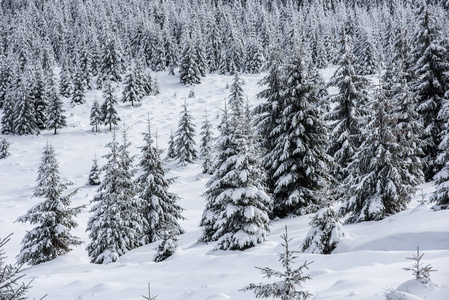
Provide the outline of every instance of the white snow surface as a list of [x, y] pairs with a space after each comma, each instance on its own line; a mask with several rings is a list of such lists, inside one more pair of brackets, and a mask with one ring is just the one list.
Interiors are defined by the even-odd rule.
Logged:
[[[92, 133], [89, 124], [90, 108], [95, 98], [102, 102], [101, 91], [90, 91], [87, 96], [87, 103], [70, 109], [69, 100], [65, 99], [68, 124], [57, 136], [46, 130], [37, 136], [6, 136], [10, 143], [10, 157], [0, 160], [0, 236], [4, 237], [10, 233], [15, 233], [5, 248], [9, 262], [13, 263], [21, 247], [21, 241], [26, 231], [33, 229], [32, 225], [13, 222], [20, 216], [43, 199], [32, 197], [36, 184], [37, 172], [45, 144], [50, 141], [55, 148], [63, 182], [73, 181], [69, 189], [81, 188], [73, 199], [72, 206], [87, 204], [86, 209], [76, 218], [80, 226], [71, 232], [82, 239], [86, 244], [75, 248], [69, 253], [49, 262], [25, 268], [26, 280], [34, 279], [28, 297], [38, 299], [47, 294], [46, 300], [77, 299], [143, 299], [141, 295], [147, 295], [147, 283], [151, 282], [152, 294], [163, 300], [193, 299], [198, 300], [236, 299], [247, 300], [255, 299], [254, 293], [238, 291], [251, 283], [273, 283], [263, 277], [256, 267], [268, 267], [282, 271], [277, 252], [283, 252], [280, 236], [287, 224], [289, 237], [293, 238], [290, 248], [298, 251], [309, 229], [310, 215], [271, 222], [271, 232], [265, 242], [245, 251], [212, 251], [216, 243], [196, 244], [202, 230], [198, 227], [205, 203], [202, 197], [209, 176], [201, 173], [201, 161], [181, 168], [174, 162], [168, 163], [170, 177], [178, 177], [170, 190], [181, 197], [180, 204], [185, 210], [182, 214], [188, 219], [180, 222], [186, 233], [178, 237], [182, 245], [171, 258], [159, 263], [152, 262], [158, 242], [131, 251], [120, 257], [117, 262], [106, 265], [90, 264], [85, 247], [90, 242], [85, 231], [89, 216], [89, 202], [96, 193], [96, 187], [85, 186], [94, 155], [100, 157], [108, 152], [105, 146], [111, 139], [111, 134], [105, 126], [99, 134]], [[421, 290], [416, 299], [437, 300], [449, 299], [449, 211], [434, 211], [428, 206], [417, 201], [422, 197], [420, 190], [406, 211], [377, 222], [366, 222], [344, 226], [344, 235], [333, 255], [298, 254], [297, 266], [306, 260], [313, 262], [305, 273], [311, 275], [312, 280], [304, 283], [304, 289], [312, 293], [316, 299], [336, 300], [340, 299], [369, 300], [385, 299], [385, 293], [412, 279], [412, 273], [402, 270], [413, 263], [405, 257], [411, 257], [418, 245], [424, 254], [423, 263], [430, 264], [438, 271], [431, 273], [431, 280], [436, 284], [427, 294]], [[142, 133], [146, 132], [146, 120], [149, 115], [158, 134], [158, 145], [167, 149], [170, 131], [176, 129], [185, 98], [196, 125], [200, 127], [205, 108], [209, 112], [214, 129], [220, 121], [216, 117], [229, 93], [225, 86], [232, 84], [232, 76], [210, 75], [202, 79], [203, 83], [195, 87], [195, 98], [186, 97], [192, 88], [179, 85], [179, 77], [157, 73], [161, 94], [144, 98], [141, 107], [132, 107], [128, 104], [119, 103], [117, 109], [121, 118], [130, 129], [128, 133], [133, 154], [139, 154], [138, 147], [143, 145]], [[245, 82], [243, 88], [253, 107], [261, 102], [254, 96], [262, 89], [257, 84], [263, 75], [241, 75]], [[430, 183], [422, 186], [426, 199], [433, 192], [434, 186]], [[322, 72], [326, 82], [335, 70], [334, 66]], [[104, 165], [105, 159], [99, 158], [99, 166]], [[122, 88], [118, 88], [117, 95], [120, 100]], [[197, 146], [201, 137], [196, 136]]]

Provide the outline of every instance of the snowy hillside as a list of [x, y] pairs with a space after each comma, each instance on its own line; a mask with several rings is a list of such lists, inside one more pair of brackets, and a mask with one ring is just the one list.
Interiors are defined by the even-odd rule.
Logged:
[[[147, 295], [147, 283], [151, 283], [152, 295], [158, 295], [158, 300], [192, 299], [196, 300], [255, 299], [252, 293], [238, 291], [250, 283], [268, 282], [255, 267], [269, 267], [281, 271], [277, 253], [282, 251], [280, 236], [287, 224], [293, 249], [298, 250], [309, 228], [310, 215], [272, 222], [271, 232], [266, 242], [245, 251], [212, 251], [214, 244], [197, 244], [201, 231], [198, 227], [205, 202], [202, 196], [209, 176], [201, 173], [201, 160], [182, 168], [169, 162], [169, 176], [178, 178], [170, 190], [180, 196], [185, 218], [181, 223], [186, 233], [180, 236], [181, 246], [173, 256], [159, 264], [152, 261], [157, 243], [138, 248], [120, 257], [118, 262], [105, 265], [90, 264], [84, 245], [52, 261], [24, 269], [27, 276], [24, 280], [35, 278], [28, 296], [38, 299], [47, 293], [46, 299], [143, 299], [141, 295]], [[434, 212], [428, 205], [419, 203], [422, 192], [427, 200], [434, 188], [430, 183], [420, 187], [413, 200], [405, 211], [377, 222], [363, 222], [344, 226], [345, 235], [333, 255], [299, 254], [298, 265], [306, 261], [313, 261], [306, 273], [313, 278], [303, 285], [317, 299], [336, 299], [373, 300], [385, 299], [384, 293], [413, 278], [412, 273], [402, 270], [413, 263], [405, 258], [412, 256], [418, 245], [424, 253], [423, 264], [430, 264], [438, 271], [431, 273], [432, 282], [437, 285], [420, 291], [420, 299], [435, 300], [449, 300], [449, 210]], [[33, 227], [14, 221], [41, 200], [32, 197], [36, 183], [37, 171], [45, 144], [51, 141], [56, 151], [63, 182], [74, 182], [68, 189], [81, 188], [73, 200], [73, 206], [86, 204], [87, 208], [76, 218], [80, 226], [72, 232], [87, 244], [89, 240], [86, 231], [89, 203], [97, 189], [85, 185], [94, 155], [101, 157], [109, 151], [105, 146], [111, 139], [111, 132], [104, 126], [101, 133], [92, 133], [89, 123], [90, 108], [94, 100], [102, 97], [100, 91], [87, 92], [87, 103], [71, 108], [67, 100], [68, 127], [62, 128], [57, 136], [46, 130], [37, 136], [9, 136], [11, 156], [0, 161], [0, 237], [15, 233], [4, 249], [9, 257], [7, 262], [13, 262], [21, 247], [20, 243], [26, 231]], [[161, 94], [144, 98], [140, 108], [121, 103], [117, 107], [123, 121], [118, 128], [126, 124], [132, 145], [130, 150], [136, 155], [142, 145], [148, 114], [157, 130], [158, 145], [166, 149], [171, 129], [175, 130], [185, 100], [193, 115], [198, 133], [206, 109], [215, 128], [219, 122], [218, 116], [228, 94], [232, 77], [212, 74], [203, 79], [203, 83], [194, 88], [195, 98], [187, 98], [191, 88], [179, 85], [179, 77], [158, 73]], [[261, 89], [257, 84], [263, 75], [241, 75], [245, 82], [244, 91], [253, 106], [258, 104], [255, 94]], [[323, 74], [326, 82], [335, 69], [331, 68]], [[100, 165], [105, 164], [105, 159], [99, 158]], [[119, 88], [116, 95], [122, 95]]]

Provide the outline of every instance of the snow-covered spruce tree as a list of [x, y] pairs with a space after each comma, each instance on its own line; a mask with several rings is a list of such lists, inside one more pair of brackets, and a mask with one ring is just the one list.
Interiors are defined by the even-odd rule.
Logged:
[[282, 280], [271, 284], [251, 284], [241, 290], [244, 291], [253, 291], [257, 298], [268, 298], [270, 297], [285, 300], [296, 300], [307, 299], [312, 296], [308, 291], [302, 290], [298, 290], [298, 288], [302, 288], [302, 283], [312, 278], [308, 275], [303, 275], [304, 269], [308, 270], [308, 265], [312, 264], [306, 261], [296, 269], [293, 269], [294, 260], [298, 258], [295, 253], [299, 252], [290, 250], [289, 243], [292, 239], [288, 239], [287, 226], [285, 226], [285, 234], [280, 235], [283, 241], [282, 245], [285, 249], [285, 253], [279, 253], [279, 260], [284, 268], [284, 272], [276, 271], [268, 267], [263, 268], [257, 267], [266, 278], [276, 277]]
[[125, 71], [125, 60], [124, 60], [122, 47], [119, 39], [109, 33], [108, 34], [105, 45], [103, 48], [101, 58], [99, 79], [100, 83], [110, 81], [116, 82], [120, 82]]
[[15, 130], [14, 123], [15, 114], [14, 116], [15, 98], [14, 96], [15, 94], [12, 89], [9, 89], [6, 94], [4, 103], [3, 104], [3, 114], [1, 120], [1, 133], [4, 134], [9, 135], [14, 134]]
[[247, 43], [246, 48], [245, 69], [247, 73], [254, 74], [258, 74], [262, 68], [263, 65], [265, 60], [264, 59], [262, 47], [261, 47], [259, 42], [254, 38], [253, 38]]
[[148, 120], [148, 132], [144, 134], [145, 145], [141, 149], [141, 156], [139, 165], [140, 169], [140, 176], [136, 179], [137, 189], [137, 194], [140, 204], [141, 219], [144, 220], [143, 225], [143, 235], [140, 242], [146, 244], [162, 239], [167, 230], [174, 236], [184, 232], [177, 221], [183, 219], [181, 213], [183, 209], [177, 204], [179, 197], [175, 194], [169, 192], [168, 190], [175, 180], [171, 178], [166, 178], [167, 169], [164, 168], [160, 155], [162, 151], [156, 147], [153, 143], [150, 120]]
[[167, 152], [166, 159], [175, 159], [176, 157], [176, 149], [175, 140], [175, 136], [173, 132], [173, 130], [172, 129], [170, 135], [169, 140]]
[[364, 133], [365, 139], [348, 167], [349, 173], [345, 183], [347, 190], [346, 196], [348, 200], [343, 208], [343, 212], [351, 215], [345, 222], [352, 223], [364, 221], [379, 220], [404, 210], [410, 201], [422, 176], [421, 169], [416, 167], [412, 161], [403, 156], [408, 150], [406, 144], [399, 143], [398, 135], [402, 134], [394, 128], [395, 117], [392, 111], [392, 101], [386, 98], [380, 87], [377, 96], [372, 105], [372, 115]]
[[238, 73], [235, 73], [233, 79], [232, 83], [230, 87], [230, 93], [228, 103], [231, 110], [235, 113], [241, 113], [243, 112], [243, 108], [245, 104], [246, 99], [245, 98], [244, 92], [242, 87], [244, 83], [243, 82]]
[[29, 96], [32, 100], [34, 108], [34, 116], [36, 120], [36, 124], [40, 131], [46, 128], [47, 114], [47, 108], [49, 104], [47, 89], [49, 88], [45, 80], [42, 68], [35, 66], [35, 70], [32, 72], [33, 77], [31, 81], [30, 92]]
[[197, 38], [196, 36], [195, 51], [195, 56], [197, 60], [198, 70], [201, 77], [205, 77], [208, 69], [208, 63], [206, 57], [206, 52], [202, 38], [199, 35]]
[[448, 51], [442, 42], [443, 34], [432, 13], [431, 8], [425, 1], [420, 1], [416, 12], [419, 26], [412, 40], [414, 46], [411, 53], [411, 68], [410, 72], [413, 78], [410, 86], [417, 95], [418, 99], [418, 104], [416, 108], [421, 117], [424, 124], [424, 130], [421, 139], [424, 143], [423, 152], [424, 152], [423, 163], [426, 180], [431, 180], [436, 173], [440, 170], [442, 166], [437, 165], [435, 161], [439, 153], [438, 147], [441, 141], [440, 136], [445, 120], [438, 118], [443, 102], [448, 100], [444, 95], [449, 89], [449, 83], [445, 74], [449, 73]]
[[86, 101], [86, 89], [82, 71], [78, 66], [75, 70], [75, 73], [73, 79], [73, 91], [71, 97], [71, 103], [72, 107], [73, 107], [78, 104], [84, 104]]
[[141, 102], [143, 97], [145, 93], [144, 88], [142, 80], [142, 74], [138, 71], [140, 71], [138, 67], [133, 67], [125, 77], [123, 94], [122, 98], [122, 102], [131, 102], [132, 106]]
[[427, 284], [430, 280], [430, 272], [438, 271], [433, 269], [433, 267], [429, 264], [425, 266], [421, 263], [421, 260], [424, 254], [424, 253], [420, 254], [419, 249], [419, 247], [417, 247], [417, 254], [412, 256], [411, 258], [406, 258], [414, 261], [416, 261], [415, 262], [411, 268], [402, 268], [406, 271], [412, 271], [412, 273], [415, 277], [416, 280], [423, 284]]
[[330, 158], [326, 153], [328, 128], [326, 124], [321, 118], [319, 106], [321, 102], [316, 95], [317, 88], [310, 79], [307, 63], [302, 59], [301, 51], [296, 51], [294, 56], [289, 63], [285, 65], [282, 75], [283, 88], [280, 96], [283, 102], [281, 114], [274, 129], [276, 136], [274, 148], [266, 157], [267, 164], [272, 171], [274, 184], [273, 199], [273, 216], [282, 218], [291, 215], [299, 215], [317, 210], [318, 198], [317, 193], [324, 187], [328, 179], [325, 170]]
[[103, 95], [104, 101], [101, 107], [103, 117], [102, 117], [104, 124], [105, 125], [109, 125], [109, 130], [112, 130], [112, 125], [117, 125], [118, 121], [120, 121], [117, 110], [116, 111], [115, 106], [117, 103], [117, 99], [115, 95], [115, 90], [112, 86], [112, 82], [106, 82], [105, 84], [105, 88], [103, 92]]
[[30, 90], [29, 81], [30, 72], [27, 72], [22, 78], [18, 87], [14, 94], [16, 98], [14, 109], [14, 121], [13, 119], [14, 128], [13, 133], [20, 135], [25, 135], [36, 134], [40, 133], [35, 116], [35, 112], [33, 103], [29, 96]]
[[90, 121], [89, 125], [93, 126], [92, 129], [93, 132], [99, 132], [98, 126], [104, 123], [104, 116], [99, 104], [97, 100], [95, 99], [91, 108], [90, 117]]
[[331, 254], [335, 249], [339, 241], [344, 235], [341, 223], [340, 222], [338, 214], [333, 208], [329, 202], [325, 207], [316, 212], [309, 224], [310, 228], [302, 245], [301, 251], [305, 252], [321, 254]]
[[330, 121], [331, 129], [328, 152], [334, 159], [336, 169], [331, 172], [339, 181], [343, 182], [348, 175], [347, 168], [362, 141], [361, 130], [365, 122], [365, 118], [367, 114], [366, 107], [368, 100], [368, 94], [367, 89], [369, 82], [367, 79], [355, 73], [354, 68], [355, 58], [351, 50], [351, 44], [349, 38], [343, 31], [341, 35], [341, 41], [342, 47], [339, 62], [340, 66], [332, 77], [329, 82], [329, 86], [334, 86], [338, 88], [338, 93], [330, 97], [330, 101], [335, 104], [331, 112], [326, 115], [326, 119]]
[[198, 64], [198, 60], [196, 56], [195, 49], [192, 45], [190, 38], [186, 37], [184, 43], [182, 53], [180, 59], [179, 74], [180, 72], [180, 83], [187, 85], [193, 85], [201, 83], [201, 75]]
[[213, 166], [213, 145], [214, 139], [212, 131], [212, 126], [208, 118], [207, 111], [206, 111], [201, 129], [200, 136], [201, 136], [200, 151], [201, 158], [205, 160], [202, 165], [203, 173], [208, 174], [213, 174], [212, 164]]
[[197, 158], [197, 152], [195, 148], [196, 144], [194, 140], [195, 134], [195, 126], [193, 122], [193, 118], [190, 113], [187, 109], [187, 104], [184, 102], [182, 115], [178, 123], [178, 128], [175, 135], [175, 154], [179, 164], [184, 166], [193, 163]]
[[19, 264], [26, 264], [35, 265], [55, 259], [57, 256], [65, 254], [71, 251], [71, 246], [76, 246], [82, 244], [79, 238], [70, 234], [70, 230], [79, 226], [74, 219], [81, 211], [84, 206], [70, 208], [71, 198], [76, 194], [77, 190], [65, 195], [62, 194], [67, 188], [68, 184], [60, 183], [59, 166], [53, 146], [47, 143], [43, 153], [42, 162], [39, 168], [37, 180], [38, 184], [34, 193], [33, 197], [43, 197], [44, 201], [29, 209], [25, 215], [18, 218], [17, 221], [24, 223], [37, 224], [37, 226], [26, 233], [22, 241], [22, 248], [17, 258]]
[[13, 72], [11, 60], [0, 54], [0, 109], [3, 108], [3, 105], [6, 100], [8, 87], [11, 85], [13, 78]]
[[154, 258], [155, 263], [156, 262], [160, 262], [172, 256], [180, 244], [178, 240], [176, 235], [173, 231], [169, 230], [168, 231], [164, 231], [163, 234], [162, 241], [157, 248], [157, 252]]
[[[49, 103], [47, 108], [47, 112], [46, 129], [54, 130], [54, 134], [57, 134], [57, 130], [62, 128], [66, 126], [66, 117], [64, 114], [65, 110], [63, 108], [63, 104], [58, 93], [56, 85], [52, 84], [49, 91], [48, 95], [48, 99]], [[53, 79], [49, 81], [54, 82]]]
[[98, 160], [96, 156], [95, 156], [93, 160], [93, 163], [89, 173], [87, 184], [88, 185], [93, 186], [100, 185], [101, 181], [100, 180], [100, 170], [98, 164]]
[[21, 273], [21, 265], [17, 266], [5, 263], [6, 256], [3, 247], [9, 242], [11, 234], [2, 239], [0, 236], [0, 296], [2, 300], [23, 300], [28, 298], [24, 295], [29, 290], [31, 282], [25, 283], [20, 281], [26, 274]]
[[124, 144], [120, 146], [116, 140], [116, 134], [113, 130], [112, 137], [112, 141], [107, 145], [110, 149], [110, 153], [104, 156], [108, 161], [102, 169], [105, 173], [103, 180], [98, 188], [98, 192], [91, 201], [93, 205], [91, 209], [92, 216], [89, 218], [86, 231], [89, 231], [89, 237], [91, 240], [87, 247], [88, 254], [92, 263], [101, 264], [106, 264], [117, 261], [120, 256], [139, 245], [138, 239], [141, 235], [141, 224], [139, 206], [134, 198], [135, 192], [133, 187], [131, 161], [130, 157], [126, 154], [128, 146], [127, 138], [124, 136]]
[[273, 175], [275, 171], [269, 163], [269, 156], [266, 156], [274, 149], [279, 132], [275, 132], [274, 129], [278, 124], [283, 107], [283, 102], [281, 96], [282, 86], [280, 72], [281, 74], [280, 59], [277, 55], [277, 51], [272, 51], [275, 55], [270, 58], [268, 75], [261, 80], [260, 84], [266, 84], [267, 88], [260, 92], [257, 97], [267, 100], [255, 108], [254, 112], [256, 116], [255, 118], [256, 130], [257, 135], [261, 137], [261, 140], [258, 145], [263, 149], [263, 157], [262, 164], [267, 174], [267, 190], [271, 195], [274, 190], [274, 184]]
[[233, 107], [229, 120], [226, 111], [221, 126], [221, 135], [219, 139], [219, 152], [217, 160], [214, 166], [214, 174], [207, 184], [207, 189], [204, 195], [207, 203], [202, 217], [203, 235], [200, 241], [219, 241], [215, 249], [230, 250], [244, 250], [263, 242], [269, 231], [269, 211], [270, 199], [265, 192], [263, 171], [258, 160], [258, 154], [255, 149], [253, 136], [249, 135], [246, 127], [251, 121], [247, 119], [242, 107]]
[[63, 96], [68, 98], [72, 95], [73, 89], [72, 75], [69, 66], [68, 61], [67, 63], [66, 58], [62, 63], [60, 74], [59, 93]]
[[378, 59], [378, 55], [376, 52], [376, 48], [372, 40], [371, 36], [365, 28], [360, 28], [358, 38], [355, 44], [354, 49], [354, 53], [356, 57], [356, 64], [358, 72], [357, 71], [358, 75], [368, 75], [377, 74], [379, 67]]
[[10, 155], [9, 150], [9, 145], [10, 145], [7, 139], [2, 137], [0, 137], [0, 159], [3, 159]]

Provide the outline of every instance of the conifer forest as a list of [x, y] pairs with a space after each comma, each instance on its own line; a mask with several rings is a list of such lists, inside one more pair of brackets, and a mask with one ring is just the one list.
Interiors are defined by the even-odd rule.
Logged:
[[448, 300], [449, 292], [449, 0], [0, 0], [0, 300], [45, 299], [51, 300], [88, 299], [227, 300], [276, 299], [291, 300]]

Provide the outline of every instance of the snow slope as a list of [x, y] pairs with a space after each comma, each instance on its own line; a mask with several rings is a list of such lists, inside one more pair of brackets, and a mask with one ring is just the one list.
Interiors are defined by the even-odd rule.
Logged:
[[[47, 299], [143, 299], [140, 295], [146, 295], [147, 285], [151, 281], [152, 293], [162, 300], [193, 299], [197, 300], [256, 299], [252, 293], [238, 291], [249, 283], [268, 282], [255, 267], [269, 267], [282, 270], [276, 253], [282, 251], [280, 235], [287, 224], [294, 249], [298, 249], [308, 230], [309, 216], [276, 221], [272, 223], [271, 233], [267, 241], [256, 247], [243, 252], [227, 251], [212, 251], [214, 244], [196, 244], [201, 232], [198, 226], [204, 205], [203, 193], [209, 176], [201, 174], [201, 162], [181, 168], [171, 161], [169, 175], [178, 178], [171, 190], [181, 197], [180, 205], [185, 209], [184, 216], [188, 219], [180, 223], [187, 232], [180, 236], [181, 247], [169, 260], [159, 263], [152, 262], [157, 243], [136, 249], [121, 257], [118, 262], [107, 265], [91, 265], [84, 245], [53, 261], [25, 269], [28, 279], [35, 278], [28, 296], [38, 299], [48, 293]], [[312, 261], [309, 272], [313, 279], [303, 285], [318, 299], [351, 299], [370, 300], [385, 299], [385, 292], [412, 278], [412, 274], [401, 269], [413, 263], [405, 258], [414, 254], [417, 244], [425, 254], [423, 260], [439, 271], [431, 274], [432, 281], [438, 286], [423, 292], [420, 297], [430, 300], [449, 300], [449, 211], [433, 212], [429, 206], [419, 203], [422, 194], [420, 190], [407, 210], [384, 220], [344, 226], [346, 234], [333, 255], [299, 254], [298, 264], [305, 260]], [[72, 181], [80, 190], [73, 200], [73, 205], [89, 204], [96, 188], [85, 186], [94, 155], [101, 156], [107, 153], [105, 146], [111, 139], [111, 135], [105, 126], [98, 135], [91, 132], [89, 124], [90, 108], [95, 98], [102, 102], [101, 91], [88, 92], [88, 103], [71, 109], [67, 101], [68, 126], [57, 135], [44, 131], [38, 136], [9, 136], [11, 157], [0, 161], [0, 237], [15, 233], [5, 248], [11, 263], [20, 250], [22, 237], [32, 226], [13, 222], [41, 199], [31, 198], [36, 184], [37, 171], [45, 144], [49, 141], [55, 147], [63, 181]], [[220, 110], [229, 92], [227, 86], [233, 81], [231, 76], [209, 75], [194, 89], [196, 98], [187, 98], [191, 88], [180, 85], [179, 78], [158, 73], [161, 95], [145, 98], [140, 108], [120, 103], [118, 109], [119, 115], [130, 129], [129, 134], [134, 154], [140, 153], [138, 147], [143, 145], [142, 134], [146, 129], [146, 120], [149, 115], [158, 131], [158, 144], [166, 149], [170, 131], [175, 130], [185, 99], [195, 120], [198, 135], [206, 109], [214, 126], [218, 125]], [[257, 84], [263, 75], [241, 75], [245, 82], [244, 89], [251, 104], [256, 105], [260, 100], [254, 97], [261, 88]], [[80, 226], [72, 232], [88, 243], [85, 230], [89, 214], [87, 209], [76, 218]], [[426, 199], [430, 196], [434, 186], [427, 184], [422, 186]], [[326, 81], [336, 68], [329, 68], [323, 74]], [[117, 94], [120, 98], [122, 90], [118, 89]], [[99, 165], [106, 161], [100, 157]]]

